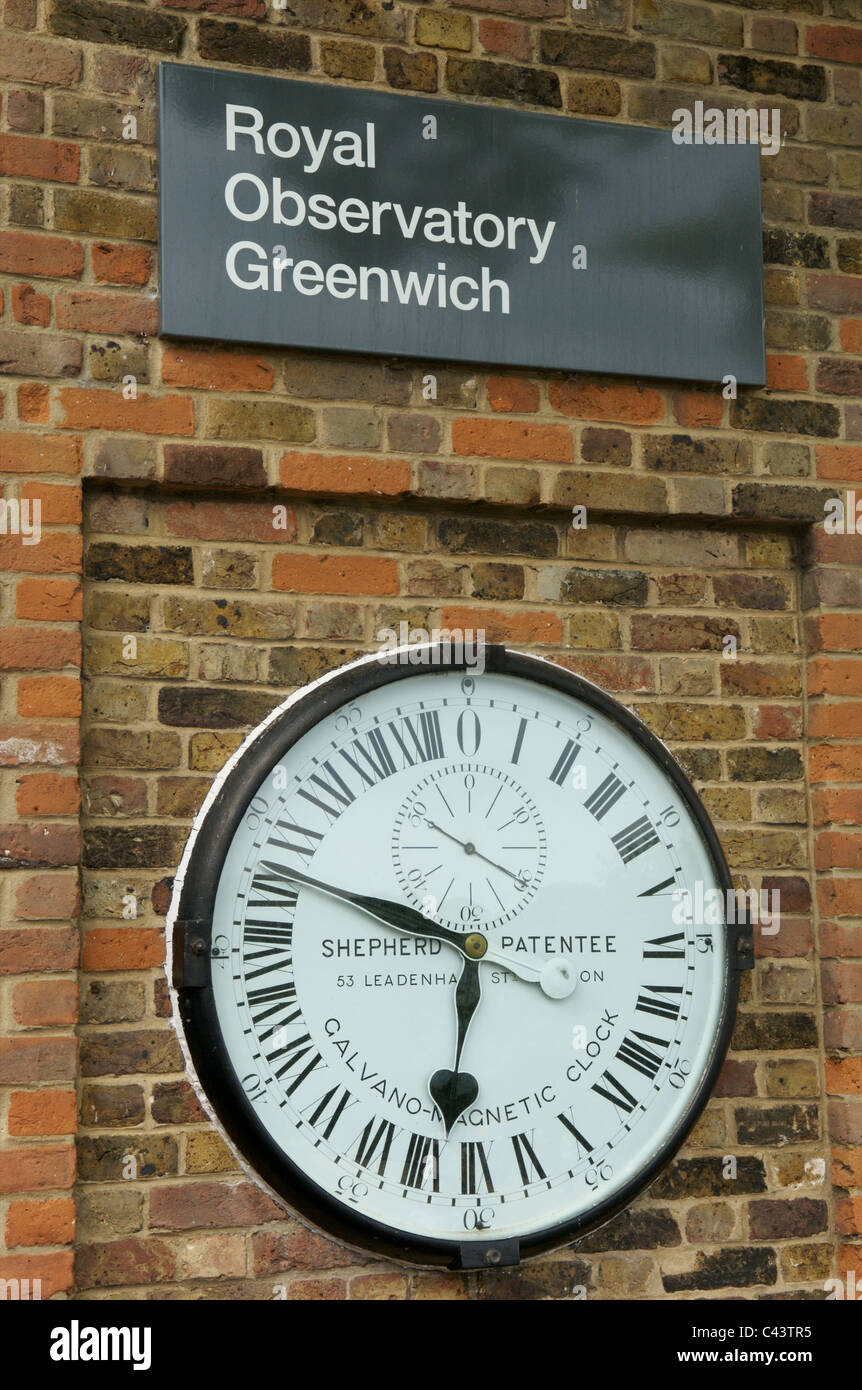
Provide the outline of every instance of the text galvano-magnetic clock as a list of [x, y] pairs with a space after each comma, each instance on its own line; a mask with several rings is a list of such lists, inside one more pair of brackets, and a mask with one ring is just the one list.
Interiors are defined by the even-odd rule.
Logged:
[[353, 1247], [417, 1264], [470, 1268], [506, 1264], [565, 1243], [608, 1220], [648, 1184], [676, 1151], [708, 1099], [729, 1042], [741, 969], [751, 965], [751, 928], [734, 920], [712, 927], [696, 921], [685, 894], [727, 902], [733, 887], [714, 831], [697, 795], [662, 743], [631, 713], [600, 690], [554, 663], [489, 645], [479, 672], [440, 647], [427, 649], [423, 665], [372, 655], [329, 674], [290, 698], [250, 735], [216, 780], [195, 822], [177, 877], [169, 917], [176, 1016], [201, 1096], [246, 1168], [302, 1218]]

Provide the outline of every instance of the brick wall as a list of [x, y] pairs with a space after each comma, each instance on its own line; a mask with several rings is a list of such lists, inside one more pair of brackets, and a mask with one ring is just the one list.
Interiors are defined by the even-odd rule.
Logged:
[[[826, 1277], [862, 1265], [862, 705], [860, 536], [825, 533], [823, 500], [862, 483], [862, 134], [859, 0], [761, 0], [757, 4], [595, 0], [566, 18], [563, 0], [478, 0], [463, 6], [295, 1], [283, 12], [250, 0], [143, 6], [101, 0], [6, 0], [0, 50], [2, 481], [4, 498], [41, 501], [42, 541], [0, 535], [0, 866], [0, 1278], [41, 1278], [42, 1294], [310, 1298], [561, 1298], [583, 1284], [591, 1297], [724, 1295], [822, 1297]], [[781, 889], [782, 931], [757, 937], [758, 969], [746, 978], [731, 1060], [685, 1151], [648, 1194], [601, 1233], [515, 1273], [409, 1275], [307, 1233], [249, 1183], [196, 1107], [171, 1025], [162, 962], [171, 873], [210, 779], [250, 727], [292, 688], [373, 645], [376, 631], [405, 619], [415, 626], [460, 625], [555, 657], [618, 695], [676, 750], [715, 820], [739, 884]], [[683, 384], [602, 380], [159, 342], [157, 328], [154, 64], [164, 56], [667, 126], [679, 105], [779, 106], [788, 144], [763, 165], [769, 386], [733, 400]], [[421, 379], [436, 372], [437, 401], [423, 401]], [[587, 529], [571, 528], [572, 505], [588, 507]], [[723, 1156], [733, 1154], [738, 1178], [722, 1177]]]

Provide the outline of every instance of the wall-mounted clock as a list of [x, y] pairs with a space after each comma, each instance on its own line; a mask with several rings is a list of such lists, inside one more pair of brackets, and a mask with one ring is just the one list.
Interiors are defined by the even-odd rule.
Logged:
[[740, 970], [751, 964], [751, 929], [730, 920], [718, 926], [696, 922], [687, 897], [714, 902], [732, 891], [726, 864], [703, 805], [665, 747], [631, 713], [593, 685], [547, 661], [488, 646], [481, 673], [430, 647], [424, 665], [365, 657], [295, 694], [250, 735], [216, 780], [197, 819], [179, 868], [169, 917], [176, 1013], [190, 1064], [205, 1103], [248, 1170], [303, 1218], [354, 1247], [418, 1264], [466, 1268], [508, 1263], [571, 1240], [614, 1215], [651, 1181], [681, 1143], [709, 1096], [729, 1041]]

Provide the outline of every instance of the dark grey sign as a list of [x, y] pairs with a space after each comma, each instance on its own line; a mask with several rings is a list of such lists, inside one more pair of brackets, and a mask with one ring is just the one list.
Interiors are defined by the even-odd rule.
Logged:
[[675, 143], [670, 132], [165, 63], [160, 64], [161, 188], [161, 334], [406, 356], [721, 382], [730, 373], [741, 383], [763, 384], [764, 370], [759, 147]]

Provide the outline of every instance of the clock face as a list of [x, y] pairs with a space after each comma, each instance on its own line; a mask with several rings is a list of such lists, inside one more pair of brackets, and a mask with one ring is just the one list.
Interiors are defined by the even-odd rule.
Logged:
[[558, 667], [491, 648], [481, 675], [456, 666], [404, 668], [369, 659], [322, 681], [271, 717], [230, 762], [198, 818], [175, 888], [176, 982], [186, 1042], [211, 1109], [248, 1165], [300, 1213], [356, 1245], [419, 1262], [472, 1263], [547, 1248], [606, 1219], [644, 1186], [679, 1143], [705, 1101], [726, 1045], [736, 994], [736, 967], [725, 926], [694, 921], [691, 902], [724, 900], [730, 881], [705, 813], [666, 750], [615, 702]]

